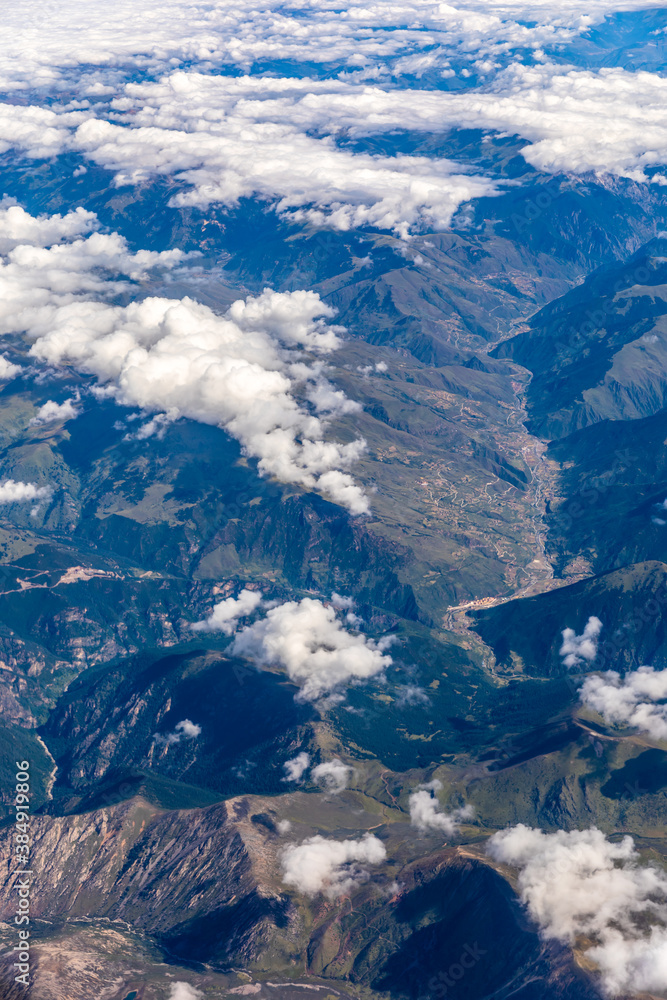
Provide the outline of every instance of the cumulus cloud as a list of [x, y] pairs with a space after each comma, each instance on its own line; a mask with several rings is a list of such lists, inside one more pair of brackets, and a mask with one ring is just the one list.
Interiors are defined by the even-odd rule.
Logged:
[[189, 740], [195, 739], [200, 735], [202, 730], [200, 725], [193, 723], [188, 719], [185, 719], [176, 724], [173, 732], [166, 734], [155, 734], [155, 741], [161, 744], [172, 745], [180, 743], [182, 739]]
[[156, 268], [172, 268], [185, 257], [178, 249], [157, 253], [148, 251], [130, 252], [126, 240], [117, 234], [90, 233], [87, 237], [81, 234], [96, 226], [96, 218], [80, 209], [65, 216], [33, 217], [14, 205], [0, 211], [0, 242], [4, 247], [0, 264], [0, 329], [3, 333], [26, 332], [36, 337], [66, 322], [68, 311], [87, 310], [91, 318], [105, 316], [105, 302], [94, 302], [94, 296], [105, 297], [123, 287], [113, 279], [123, 276], [134, 281], [144, 278], [149, 270]]
[[198, 1000], [204, 996], [202, 992], [186, 982], [176, 982], [171, 984], [168, 1000]]
[[324, 786], [325, 789], [335, 794], [342, 792], [347, 786], [348, 781], [353, 772], [353, 768], [344, 764], [339, 758], [333, 758], [332, 760], [324, 762], [316, 766], [312, 770], [312, 778], [318, 783]]
[[8, 104], [0, 104], [0, 153], [16, 150], [30, 158], [45, 159], [60, 153], [72, 145], [72, 135], [75, 128], [89, 119], [90, 113], [82, 111], [56, 111], [34, 105]]
[[313, 598], [304, 598], [300, 602], [292, 601], [268, 610], [266, 617], [246, 627], [237, 635], [231, 648], [233, 653], [265, 665], [276, 665], [285, 669], [288, 677], [301, 688], [297, 698], [302, 701], [313, 701], [333, 693], [340, 694], [348, 684], [376, 676], [393, 662], [385, 652], [389, 644], [389, 639], [373, 640], [356, 631], [349, 630], [341, 620], [336, 608]]
[[282, 780], [300, 783], [305, 773], [310, 765], [310, 757], [308, 753], [304, 752], [300, 752], [296, 757], [285, 762], [283, 766], [287, 776]]
[[54, 423], [59, 423], [74, 419], [80, 415], [81, 411], [77, 404], [79, 399], [70, 398], [60, 403], [49, 400], [40, 407], [37, 414], [29, 422], [29, 426], [33, 426]]
[[37, 500], [43, 500], [51, 497], [53, 490], [51, 486], [38, 486], [34, 483], [30, 483], [8, 479], [0, 484], [0, 504], [8, 504], [30, 502]]
[[191, 624], [191, 630], [201, 632], [211, 632], [220, 631], [227, 635], [232, 635], [240, 619], [251, 614], [258, 608], [262, 601], [261, 593], [244, 588], [236, 599], [231, 597], [217, 603], [207, 619]]
[[386, 857], [385, 847], [379, 839], [367, 833], [361, 840], [334, 841], [318, 835], [310, 838], [301, 844], [288, 846], [281, 852], [281, 863], [284, 883], [309, 896], [315, 896], [321, 892], [331, 899], [349, 892], [368, 878], [370, 873], [362, 866], [380, 864]]
[[0, 354], [0, 381], [7, 381], [12, 379], [18, 375], [21, 371], [21, 366], [15, 364], [11, 362], [4, 356]]
[[562, 641], [560, 652], [564, 665], [569, 668], [574, 668], [594, 661], [597, 655], [598, 639], [603, 626], [599, 618], [590, 616], [582, 634], [578, 636], [572, 628], [565, 628], [562, 633]]
[[97, 224], [97, 219], [94, 213], [87, 211], [80, 207], [64, 216], [58, 214], [50, 216], [44, 215], [35, 217], [31, 215], [20, 206], [5, 198], [0, 204], [0, 253], [4, 255], [20, 245], [27, 246], [48, 247], [84, 234], [95, 228]]
[[520, 869], [518, 885], [522, 900], [544, 936], [582, 947], [587, 958], [598, 966], [604, 991], [610, 995], [648, 991], [661, 992], [667, 988], [667, 875], [658, 867], [641, 865], [639, 855], [630, 836], [612, 844], [599, 829], [545, 834], [539, 830], [520, 825], [495, 834], [488, 843], [488, 852], [495, 860]]
[[0, 332], [26, 332], [34, 341], [30, 355], [53, 365], [68, 365], [99, 378], [98, 393], [155, 415], [135, 436], [145, 438], [164, 429], [164, 425], [182, 416], [221, 427], [240, 442], [246, 454], [259, 459], [259, 472], [318, 491], [357, 514], [368, 512], [368, 500], [347, 470], [362, 454], [366, 444], [358, 439], [343, 445], [326, 438], [330, 419], [360, 408], [331, 386], [324, 375], [324, 358], [340, 344], [340, 329], [325, 323], [334, 313], [314, 292], [276, 293], [268, 289], [257, 297], [236, 301], [223, 317], [191, 299], [147, 298], [123, 307], [105, 301], [113, 292], [132, 289], [127, 280], [138, 281], [154, 268], [172, 268], [184, 260], [181, 251], [131, 253], [120, 235], [98, 233], [45, 247], [36, 245], [38, 240], [62, 239], [95, 222], [87, 214], [29, 220], [13, 217], [11, 207], [0, 218], [0, 238], [13, 239], [26, 230], [33, 243], [13, 245], [0, 264]]
[[646, 665], [623, 677], [614, 671], [587, 677], [579, 692], [582, 702], [600, 714], [608, 723], [633, 727], [647, 733], [657, 740], [667, 739], [667, 669], [659, 671]]
[[458, 832], [461, 822], [472, 818], [474, 814], [472, 807], [468, 806], [456, 809], [449, 814], [442, 811], [435, 793], [442, 789], [442, 782], [436, 779], [431, 782], [420, 786], [409, 798], [409, 804], [411, 824], [422, 832], [432, 829], [441, 830], [446, 836], [453, 836]]

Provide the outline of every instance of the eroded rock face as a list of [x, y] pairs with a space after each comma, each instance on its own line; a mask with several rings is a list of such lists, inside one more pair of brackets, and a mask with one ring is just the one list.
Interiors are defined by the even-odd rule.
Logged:
[[[220, 804], [207, 809], [163, 813], [139, 798], [114, 807], [72, 817], [34, 819], [32, 917], [49, 921], [104, 918], [123, 921], [176, 952], [187, 941], [189, 955], [196, 951], [202, 960], [214, 959], [223, 964], [253, 961], [266, 948], [277, 925], [287, 926], [294, 913], [287, 898], [274, 888], [275, 880], [264, 876], [271, 868], [271, 848], [249, 819], [234, 822], [234, 804]], [[9, 889], [9, 873], [5, 862], [0, 917], [10, 921], [16, 908]], [[205, 935], [200, 929], [205, 923], [209, 928]]]

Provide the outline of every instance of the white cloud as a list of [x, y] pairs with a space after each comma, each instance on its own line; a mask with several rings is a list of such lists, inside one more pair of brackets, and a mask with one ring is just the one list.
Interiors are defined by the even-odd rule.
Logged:
[[[196, 10], [174, 0], [160, 24], [143, 1], [112, 23], [83, 12], [79, 3], [71, 15], [50, 13], [28, 39], [22, 22], [16, 48], [11, 33], [0, 59], [0, 76], [8, 88], [65, 87], [80, 98], [67, 107], [9, 104], [0, 106], [0, 150], [16, 147], [37, 158], [72, 149], [117, 172], [119, 183], [135, 183], [153, 175], [176, 175], [182, 190], [173, 197], [176, 205], [237, 204], [240, 197], [256, 197], [272, 203], [279, 212], [322, 225], [387, 227], [402, 235], [417, 227], [447, 227], [456, 209], [470, 199], [497, 194], [498, 183], [443, 158], [405, 155], [372, 155], [341, 147], [339, 137], [419, 130], [441, 134], [457, 126], [519, 135], [528, 142], [523, 155], [537, 168], [548, 171], [612, 173], [643, 180], [646, 168], [667, 162], [667, 82], [661, 74], [611, 68], [589, 71], [548, 61], [543, 49], [570, 42], [610, 10], [643, 10], [649, 3], [575, 3], [566, 5], [467, 2], [464, 6], [427, 2], [352, 5], [343, 10], [311, 0], [305, 6], [274, 3], [260, 9], [248, 1]], [[281, 59], [340, 65], [342, 72], [322, 78], [237, 75], [216, 71], [226, 64], [249, 71], [256, 59], [265, 63]], [[429, 86], [454, 73], [450, 60], [456, 59], [462, 79], [481, 73], [482, 83], [461, 91], [397, 88], [393, 81], [405, 72], [418, 78], [437, 70]], [[536, 58], [523, 65], [521, 53], [532, 51]], [[73, 18], [77, 25], [75, 45], [71, 28]], [[138, 68], [139, 81], [127, 82]]]
[[192, 630], [200, 632], [211, 632], [220, 631], [227, 635], [232, 635], [236, 628], [239, 619], [248, 616], [258, 608], [262, 601], [262, 593], [244, 588], [237, 598], [230, 597], [216, 604], [213, 610], [207, 619], [191, 624]]
[[312, 778], [318, 783], [323, 785], [325, 789], [335, 794], [342, 792], [347, 786], [348, 780], [353, 773], [353, 768], [344, 764], [339, 758], [333, 758], [332, 760], [321, 763], [312, 769]]
[[314, 896], [321, 892], [332, 899], [350, 891], [369, 877], [364, 865], [378, 865], [386, 858], [386, 850], [381, 841], [371, 834], [366, 834], [361, 840], [334, 841], [320, 836], [313, 836], [301, 844], [287, 846], [280, 855], [284, 882], [306, 895]]
[[598, 966], [604, 991], [610, 994], [663, 991], [667, 985], [667, 874], [657, 867], [641, 865], [639, 855], [630, 836], [612, 844], [598, 829], [546, 834], [539, 830], [520, 825], [495, 834], [488, 843], [488, 851], [495, 860], [520, 869], [518, 884], [520, 895], [544, 936], [583, 948], [586, 957]]
[[177, 982], [171, 984], [168, 1000], [198, 1000], [204, 996], [202, 992], [186, 982]]
[[59, 404], [53, 400], [49, 400], [40, 407], [36, 416], [29, 421], [29, 426], [65, 422], [69, 420], [75, 419], [79, 416], [81, 411], [77, 405], [78, 399], [70, 398]]
[[200, 725], [193, 723], [188, 719], [184, 719], [177, 724], [172, 732], [167, 734], [155, 734], [155, 741], [160, 744], [173, 745], [180, 743], [182, 739], [190, 740], [195, 739], [201, 734], [202, 729]]
[[[48, 331], [38, 338], [30, 353], [51, 364], [70, 364], [81, 371], [96, 375], [109, 394], [121, 404], [155, 412], [162, 410], [221, 427], [240, 442], [246, 453], [259, 459], [259, 472], [324, 493], [357, 515], [369, 511], [368, 499], [345, 470], [362, 455], [365, 445], [360, 439], [345, 445], [323, 440], [328, 420], [299, 404], [295, 395], [305, 387], [324, 383], [320, 362], [305, 363], [301, 351], [290, 352], [288, 344], [302, 326], [306, 332], [302, 340], [312, 353], [324, 352], [332, 336], [320, 317], [332, 314], [314, 292], [275, 293], [268, 290], [256, 299], [234, 304], [222, 318], [193, 300], [146, 299], [123, 308], [94, 303], [74, 304], [53, 314]], [[291, 335], [280, 344], [280, 318], [292, 315]], [[263, 316], [245, 318], [244, 307], [260, 306]]]
[[51, 216], [44, 215], [35, 217], [31, 215], [20, 206], [5, 199], [0, 204], [0, 253], [5, 255], [18, 245], [44, 247], [48, 247], [84, 234], [96, 228], [97, 220], [95, 214], [80, 207], [64, 216], [58, 214]]
[[257, 297], [233, 303], [223, 317], [191, 299], [147, 298], [121, 308], [104, 300], [117, 291], [131, 289], [127, 281], [112, 280], [119, 276], [138, 281], [154, 268], [173, 268], [184, 259], [180, 251], [130, 253], [123, 237], [98, 233], [47, 247], [34, 245], [40, 239], [61, 239], [95, 223], [87, 213], [31, 221], [8, 210], [0, 216], [0, 236], [12, 241], [26, 230], [33, 243], [13, 245], [0, 264], [0, 332], [25, 332], [35, 341], [30, 354], [53, 365], [69, 365], [82, 372], [95, 375], [102, 384], [101, 394], [155, 415], [135, 436], [141, 438], [165, 431], [165, 424], [181, 416], [219, 426], [240, 442], [246, 454], [259, 458], [259, 472], [323, 493], [355, 514], [368, 512], [368, 500], [346, 470], [362, 455], [365, 445], [360, 439], [343, 445], [324, 438], [332, 417], [359, 407], [332, 388], [324, 376], [324, 357], [338, 346], [340, 328], [325, 325], [334, 312], [313, 292], [275, 293], [268, 289]]
[[[204, 207], [216, 201], [234, 207], [242, 197], [256, 197], [273, 204], [278, 212], [295, 220], [344, 229], [363, 226], [390, 229], [403, 236], [414, 226], [447, 227], [459, 206], [471, 199], [494, 194], [499, 190], [491, 179], [469, 175], [464, 168], [448, 160], [406, 155], [384, 156], [342, 149], [326, 131], [333, 127], [338, 107], [322, 107], [309, 98], [309, 90], [319, 90], [317, 82], [248, 78], [248, 98], [240, 89], [237, 79], [182, 73], [177, 79], [149, 85], [122, 104], [122, 111], [138, 104], [144, 108], [131, 116], [131, 127], [95, 119], [82, 123], [73, 140], [74, 147], [99, 164], [115, 172], [117, 184], [138, 183], [153, 175], [175, 174], [183, 190], [172, 197], [171, 205]], [[282, 84], [297, 92], [271, 101], [272, 92]], [[325, 120], [324, 135], [317, 135], [320, 118]], [[364, 121], [374, 102], [371, 96], [364, 114]], [[332, 82], [329, 87], [350, 87]]]
[[455, 98], [451, 107], [459, 112], [461, 125], [513, 132], [528, 140], [531, 144], [522, 151], [525, 159], [537, 169], [554, 172], [615, 174], [646, 181], [645, 168], [667, 163], [667, 79], [658, 73], [632, 72], [621, 69], [605, 69], [595, 72], [548, 64], [536, 66], [512, 66], [499, 75], [488, 94], [477, 94], [473, 100]]
[[178, 723], [175, 728], [175, 731], [181, 733], [183, 737], [189, 739], [198, 737], [201, 733], [201, 727], [186, 719]]
[[442, 789], [442, 782], [436, 779], [429, 783], [419, 786], [418, 790], [412, 793], [409, 798], [409, 804], [411, 824], [423, 832], [432, 829], [440, 830], [447, 836], [453, 836], [458, 832], [461, 822], [472, 818], [474, 814], [471, 806], [458, 808], [449, 813], [442, 812], [435, 793]]
[[20, 0], [5, 11], [6, 38], [0, 58], [0, 86], [4, 91], [66, 88], [99, 99], [117, 88], [123, 77], [137, 71], [154, 75], [174, 65], [196, 63], [209, 70], [226, 64], [246, 68], [254, 61], [285, 60], [336, 63], [351, 67], [372, 67], [384, 61], [397, 60], [406, 64], [404, 72], [419, 72], [421, 60], [427, 60], [432, 51], [467, 54], [472, 59], [506, 50], [511, 47], [537, 48], [546, 44], [568, 41], [608, 11], [638, 9], [651, 6], [650, 0], [583, 0], [555, 5], [539, 0], [510, 3], [491, 0], [468, 0], [464, 3], [444, 4], [435, 0], [383, 3], [351, 2], [342, 10], [335, 3], [316, 0], [270, 1], [260, 6], [248, 0], [196, 5], [184, 0], [164, 0], [158, 7], [149, 0], [118, 0], [111, 17], [96, 3], [82, 5], [72, 0], [41, 7], [37, 16], [26, 0]]
[[[89, 213], [77, 210], [65, 216], [32, 217], [14, 205], [0, 211], [0, 245], [5, 246], [0, 263], [0, 330], [5, 333], [26, 331], [34, 337], [50, 331], [52, 326], [65, 323], [68, 314], [75, 315], [84, 305], [90, 316], [104, 316], [107, 308], [103, 302], [90, 302], [92, 296], [105, 296], [123, 287], [112, 280], [121, 275], [137, 281], [155, 267], [173, 268], [185, 256], [178, 250], [157, 253], [146, 251], [131, 254], [125, 240], [117, 234], [92, 233], [84, 238], [81, 233], [95, 227], [96, 219]], [[25, 237], [26, 242], [17, 242]]]
[[331, 604], [338, 610], [343, 610], [348, 611], [352, 609], [355, 603], [353, 598], [344, 596], [334, 592], [331, 596]]
[[50, 498], [54, 490], [49, 486], [42, 486], [40, 487], [35, 484], [8, 479], [0, 484], [0, 504], [7, 504], [28, 502]]
[[667, 740], [667, 669], [659, 671], [645, 665], [623, 677], [614, 671], [587, 677], [580, 691], [582, 702], [599, 713], [609, 723], [629, 726], [650, 734], [656, 740]]
[[569, 668], [574, 668], [594, 661], [597, 655], [598, 639], [603, 626], [599, 618], [590, 616], [582, 634], [578, 636], [573, 629], [567, 628], [562, 631], [562, 641], [560, 652], [564, 665]]
[[0, 103], [0, 154], [12, 150], [17, 150], [29, 157], [38, 159], [51, 157], [60, 153], [72, 144], [72, 130], [89, 119], [90, 113], [81, 111], [71, 112], [56, 111], [34, 105], [6, 104]]
[[18, 375], [21, 371], [21, 366], [15, 364], [11, 362], [4, 356], [0, 354], [0, 381], [7, 381], [12, 379]]
[[304, 752], [300, 752], [296, 757], [285, 762], [283, 766], [287, 776], [282, 780], [300, 783], [305, 773], [310, 765], [310, 757], [308, 753]]
[[427, 693], [422, 687], [412, 684], [408, 684], [397, 689], [397, 705], [400, 707], [406, 706], [413, 707], [430, 705], [431, 701]]
[[313, 701], [332, 693], [338, 694], [349, 684], [358, 680], [366, 680], [381, 673], [393, 661], [384, 651], [389, 645], [388, 640], [375, 641], [357, 632], [348, 631], [337, 616], [336, 608], [311, 598], [305, 598], [299, 602], [288, 602], [268, 611], [265, 618], [246, 627], [237, 635], [231, 648], [233, 653], [256, 661], [261, 664], [282, 666], [289, 678], [301, 688], [297, 698], [306, 701]]
[[273, 203], [278, 211], [300, 219], [345, 229], [362, 226], [392, 229], [403, 236], [416, 227], [446, 227], [458, 207], [469, 200], [499, 193], [493, 178], [474, 175], [451, 161], [412, 155], [373, 155], [340, 147], [338, 135], [357, 137], [402, 130], [442, 133], [457, 127], [516, 134], [529, 142], [522, 153], [530, 164], [546, 172], [613, 173], [645, 181], [645, 168], [667, 162], [667, 81], [660, 74], [609, 68], [594, 72], [545, 62], [532, 66], [512, 65], [498, 73], [487, 87], [455, 92], [390, 88], [341, 78], [331, 79], [214, 76], [182, 71], [154, 82], [131, 84], [113, 104], [123, 124], [97, 119], [82, 122], [72, 140], [73, 147], [117, 174], [117, 183], [136, 183], [152, 175], [175, 174], [184, 189], [172, 198], [175, 205], [237, 204], [240, 197], [257, 197]]

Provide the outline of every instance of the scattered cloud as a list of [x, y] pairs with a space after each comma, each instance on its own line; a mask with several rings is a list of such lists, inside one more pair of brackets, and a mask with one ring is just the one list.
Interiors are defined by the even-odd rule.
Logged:
[[310, 765], [310, 755], [306, 752], [300, 752], [296, 757], [285, 762], [283, 766], [287, 776], [282, 780], [300, 783], [305, 773]]
[[427, 692], [419, 685], [408, 684], [397, 689], [397, 707], [406, 707], [427, 706], [432, 704]]
[[288, 846], [281, 852], [281, 861], [284, 883], [309, 896], [314, 896], [323, 892], [330, 900], [349, 892], [368, 878], [370, 873], [362, 866], [380, 864], [386, 857], [385, 847], [379, 839], [369, 833], [359, 840], [334, 841], [318, 835], [310, 838], [301, 844]]
[[458, 832], [461, 822], [472, 818], [474, 814], [472, 807], [468, 806], [456, 809], [450, 813], [443, 813], [435, 793], [442, 789], [442, 782], [436, 779], [429, 783], [421, 785], [418, 790], [412, 793], [409, 798], [409, 803], [411, 824], [424, 833], [429, 829], [441, 830], [446, 836], [453, 836]]
[[176, 724], [173, 732], [166, 734], [155, 734], [155, 742], [167, 745], [174, 745], [179, 743], [183, 740], [189, 740], [196, 739], [201, 733], [202, 729], [198, 724], [192, 723], [189, 719], [185, 719]]
[[340, 619], [337, 609], [316, 599], [305, 598], [299, 602], [291, 601], [269, 610], [264, 618], [246, 627], [237, 635], [231, 648], [233, 653], [266, 665], [276, 665], [284, 668], [289, 678], [301, 688], [297, 699], [304, 701], [315, 701], [330, 694], [340, 695], [348, 684], [378, 676], [393, 661], [385, 652], [389, 645], [389, 639], [373, 640], [356, 631], [350, 631]]
[[311, 773], [314, 780], [319, 784], [323, 785], [326, 790], [335, 794], [342, 792], [347, 786], [348, 781], [353, 773], [353, 768], [345, 764], [339, 758], [333, 758], [332, 760], [324, 762], [314, 767]]
[[495, 860], [520, 869], [518, 885], [521, 898], [544, 936], [583, 948], [586, 958], [598, 966], [604, 991], [610, 995], [643, 992], [662, 992], [667, 986], [667, 875], [659, 867], [640, 865], [640, 857], [630, 836], [612, 844], [600, 830], [593, 828], [581, 831], [547, 833], [520, 825], [495, 834], [488, 843], [488, 852]]
[[211, 632], [220, 631], [227, 635], [232, 635], [236, 628], [239, 620], [253, 613], [262, 604], [262, 593], [244, 588], [237, 598], [230, 597], [216, 604], [213, 610], [207, 619], [191, 624], [191, 630], [199, 632]]
[[205, 995], [200, 990], [185, 982], [175, 982], [170, 985], [170, 991], [168, 1000], [198, 1000]]
[[70, 398], [60, 403], [49, 400], [40, 407], [36, 416], [29, 421], [29, 426], [34, 426], [46, 424], [65, 422], [69, 420], [75, 419], [80, 415], [81, 411], [78, 405], [78, 399], [74, 398]]
[[603, 627], [602, 623], [598, 617], [590, 616], [581, 636], [577, 635], [573, 629], [567, 628], [562, 631], [562, 641], [560, 652], [564, 665], [569, 668], [574, 668], [594, 661], [597, 655], [598, 639]]
[[54, 489], [50, 486], [38, 486], [34, 483], [30, 483], [8, 479], [0, 484], [0, 504], [8, 504], [28, 502], [32, 502], [36, 500], [43, 500], [51, 497]]
[[11, 380], [21, 372], [21, 366], [15, 364], [11, 362], [4, 356], [0, 354], [0, 380], [5, 381]]
[[614, 671], [588, 676], [580, 690], [582, 702], [600, 714], [608, 723], [636, 728], [659, 740], [667, 740], [667, 670], [655, 670], [647, 665], [623, 677]]
[[337, 610], [344, 611], [342, 610], [348, 611], [352, 609], [355, 603], [353, 598], [344, 596], [334, 592], [331, 596], [331, 603]]

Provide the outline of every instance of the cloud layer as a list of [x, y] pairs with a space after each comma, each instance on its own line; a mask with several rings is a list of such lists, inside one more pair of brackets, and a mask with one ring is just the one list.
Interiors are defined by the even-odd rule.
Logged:
[[657, 740], [667, 740], [667, 669], [660, 671], [644, 665], [637, 670], [622, 677], [614, 671], [588, 677], [579, 691], [582, 702], [599, 713], [608, 723], [633, 727], [647, 733]]
[[[172, 199], [175, 205], [237, 204], [242, 196], [259, 198], [297, 219], [343, 228], [370, 226], [406, 235], [410, 229], [446, 227], [461, 204], [499, 191], [499, 180], [442, 157], [366, 152], [348, 145], [347, 139], [420, 131], [442, 135], [455, 128], [478, 129], [525, 139], [524, 158], [537, 169], [552, 172], [615, 174], [639, 180], [667, 161], [667, 82], [661, 74], [607, 67], [595, 72], [551, 60], [549, 56], [575, 40], [610, 11], [647, 9], [651, 2], [602, 0], [564, 4], [467, 1], [457, 5], [431, 2], [347, 5], [344, 11], [318, 0], [257, 6], [248, 1], [191, 5], [172, 0], [162, 7], [120, 0], [123, 13], [105, 20], [93, 4], [84, 9], [70, 0], [57, 9], [47, 4], [39, 20], [27, 30], [20, 3], [11, 12], [21, 23], [15, 37], [10, 30], [0, 61], [0, 80], [6, 90], [34, 92], [36, 102], [0, 105], [0, 150], [15, 148], [35, 158], [73, 150], [116, 172], [118, 183], [136, 183], [156, 174], [176, 177], [182, 190]], [[77, 98], [66, 105], [48, 101], [46, 94], [61, 89]], [[307, 62], [308, 66], [290, 76], [288, 67]]]
[[[406, 155], [386, 156], [342, 149], [331, 132], [357, 123], [365, 132], [388, 103], [389, 95], [335, 81], [323, 83], [310, 80], [213, 77], [183, 72], [153, 84], [137, 85], [126, 99], [115, 102], [121, 113], [132, 112], [127, 126], [94, 119], [80, 125], [72, 141], [73, 146], [95, 162], [114, 171], [117, 183], [135, 183], [159, 174], [176, 175], [184, 190], [172, 198], [172, 205], [205, 207], [215, 201], [234, 207], [242, 197], [258, 197], [294, 219], [346, 229], [364, 226], [393, 230], [404, 235], [414, 226], [447, 227], [457, 207], [471, 199], [494, 194], [499, 189], [489, 178], [469, 176], [462, 167], [446, 159]], [[419, 127], [419, 99], [411, 114], [402, 93], [391, 94], [413, 126]], [[397, 127], [397, 115], [386, 111], [387, 121], [369, 127], [372, 132]]]
[[539, 830], [520, 825], [495, 834], [488, 843], [488, 852], [496, 860], [520, 869], [518, 884], [521, 897], [544, 936], [583, 948], [588, 959], [598, 966], [604, 991], [611, 996], [626, 992], [663, 991], [667, 983], [667, 874], [656, 867], [642, 865], [630, 836], [612, 844], [599, 829], [545, 834]]
[[237, 635], [231, 648], [233, 653], [265, 665], [276, 665], [285, 669], [289, 678], [300, 687], [299, 700], [314, 701], [326, 695], [339, 694], [352, 682], [369, 679], [379, 674], [393, 662], [385, 652], [389, 643], [385, 640], [375, 641], [358, 632], [349, 630], [341, 619], [341, 611], [316, 599], [304, 598], [299, 602], [291, 601], [269, 610], [265, 618], [246, 627]]
[[567, 42], [610, 11], [649, 8], [652, 0], [564, 0], [555, 7], [544, 0], [523, 0], [517, 3], [494, 0], [472, 0], [450, 4], [429, 0], [383, 3], [350, 2], [342, 9], [334, 3], [317, 0], [270, 1], [259, 6], [250, 0], [193, 4], [188, 0], [163, 0], [157, 5], [147, 0], [119, 0], [112, 12], [96, 3], [83, 5], [73, 0], [43, 3], [37, 12], [23, 0], [6, 9], [6, 39], [0, 59], [0, 89], [12, 91], [76, 89], [77, 94], [99, 98], [114, 90], [126, 76], [137, 72], [156, 74], [168, 66], [197, 63], [209, 70], [228, 65], [248, 70], [254, 62], [274, 60], [338, 64], [353, 69], [385, 63], [400, 74], [402, 61], [442, 49], [448, 56], [467, 53], [471, 62], [482, 56], [493, 56], [515, 47], [539, 49], [544, 45]]
[[368, 833], [360, 840], [336, 841], [319, 836], [311, 837], [301, 844], [287, 846], [280, 855], [284, 883], [293, 887], [305, 895], [312, 896], [322, 893], [332, 899], [349, 892], [368, 878], [369, 874], [364, 866], [380, 864], [386, 857], [385, 847], [379, 839]]

